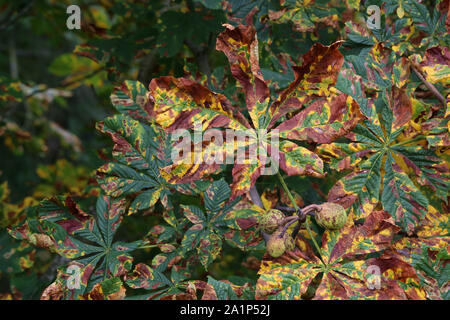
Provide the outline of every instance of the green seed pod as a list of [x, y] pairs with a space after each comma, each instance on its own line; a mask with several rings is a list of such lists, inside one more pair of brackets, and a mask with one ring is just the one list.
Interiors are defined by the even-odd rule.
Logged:
[[331, 230], [338, 230], [342, 228], [345, 224], [347, 219], [347, 215], [345, 209], [340, 205], [335, 203], [328, 202], [321, 204], [321, 210], [315, 213], [315, 218], [316, 222], [321, 226], [326, 229]]
[[281, 223], [285, 217], [285, 216], [282, 211], [274, 209], [271, 209], [268, 211], [262, 216], [261, 221], [262, 230], [267, 233], [273, 233], [278, 227]]
[[289, 251], [293, 251], [295, 247], [295, 241], [290, 234], [287, 233], [289, 232], [286, 232], [284, 238], [285, 238], [285, 242], [286, 250]]
[[280, 237], [281, 230], [278, 230], [272, 234], [269, 240], [266, 245], [266, 250], [269, 255], [275, 258], [282, 256], [286, 249], [285, 237]]

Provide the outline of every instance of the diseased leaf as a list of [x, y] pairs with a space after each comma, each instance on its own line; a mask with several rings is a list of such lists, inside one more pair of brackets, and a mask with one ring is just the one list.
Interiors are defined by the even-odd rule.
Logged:
[[116, 87], [110, 98], [112, 103], [116, 110], [125, 115], [127, 115], [136, 120], [148, 121], [152, 121], [153, 103], [153, 99], [150, 94], [140, 82], [134, 81], [126, 81], [120, 86]]
[[167, 205], [167, 196], [169, 192], [166, 182], [160, 174], [160, 165], [162, 168], [163, 162], [158, 157], [160, 150], [158, 143], [158, 135], [154, 129], [126, 116], [118, 115], [106, 119], [104, 122], [99, 123], [97, 127], [101, 131], [109, 135], [114, 141], [113, 155], [116, 161], [105, 164], [97, 170], [98, 181], [106, 194], [117, 197], [136, 194], [140, 192], [132, 203], [129, 210], [129, 215], [141, 209], [146, 209], [151, 207], [160, 199]]
[[338, 49], [343, 42], [338, 41], [329, 46], [325, 46], [319, 43], [315, 44], [303, 57], [303, 62], [301, 66], [294, 66], [293, 69], [295, 76], [295, 80], [291, 83], [287, 89], [282, 92], [277, 100], [270, 106], [270, 112], [273, 116], [271, 126], [283, 115], [292, 110], [297, 110], [315, 98], [320, 97], [326, 97], [331, 94], [330, 90], [336, 83], [340, 69], [344, 61], [344, 58]]
[[[72, 299], [84, 294], [99, 281], [108, 277], [121, 276], [130, 269], [133, 259], [128, 253], [139, 247], [140, 241], [130, 243], [120, 242], [113, 242], [113, 237], [122, 220], [125, 210], [125, 199], [114, 200], [106, 196], [100, 196], [97, 201], [97, 211], [95, 215], [86, 213], [71, 197], [59, 197], [43, 201], [35, 211], [29, 214], [28, 219], [18, 225], [11, 228], [10, 233], [14, 238], [27, 241], [35, 245], [43, 246], [72, 261], [67, 266], [61, 267], [56, 281], [64, 288], [63, 297]], [[78, 285], [71, 286], [66, 284], [67, 281], [75, 281]]]
[[13, 101], [18, 102], [22, 101], [23, 97], [23, 94], [20, 86], [20, 82], [9, 78], [5, 76], [0, 76], [0, 88], [2, 93], [0, 95], [0, 101], [6, 102], [9, 101]]
[[246, 106], [255, 129], [263, 129], [267, 127], [271, 118], [266, 115], [270, 98], [269, 95], [269, 90], [266, 84], [259, 66], [259, 58], [258, 41], [256, 35], [256, 29], [252, 26], [241, 26], [235, 27], [227, 24], [223, 26], [227, 29], [219, 35], [217, 39], [216, 49], [222, 51], [227, 57], [229, 61], [232, 74], [239, 82], [244, 90]]
[[[331, 189], [328, 196], [330, 200], [338, 202], [347, 207], [351, 205], [359, 208], [356, 213], [363, 217], [368, 212], [368, 208], [375, 206], [380, 202], [384, 210], [388, 211], [405, 231], [411, 233], [419, 224], [420, 219], [424, 217], [431, 198], [422, 186], [430, 187], [437, 197], [445, 201], [447, 197], [449, 167], [437, 157], [434, 151], [427, 149], [419, 142], [426, 139], [414, 131], [411, 135], [407, 126], [413, 120], [414, 108], [406, 82], [409, 77], [408, 65], [403, 59], [394, 64], [395, 53], [380, 43], [373, 47], [365, 59], [360, 58], [351, 60], [353, 64], [347, 63], [350, 71], [346, 71], [347, 80], [356, 78], [352, 70], [360, 72], [365, 86], [369, 86], [378, 92], [367, 100], [359, 89], [349, 91], [357, 101], [367, 101], [363, 110], [367, 118], [353, 129], [346, 137], [350, 139], [350, 143], [335, 143], [319, 146], [317, 151], [335, 169], [339, 171], [351, 169], [352, 171], [338, 181]], [[358, 64], [366, 65], [366, 70], [359, 68]]]
[[[233, 169], [232, 199], [245, 193], [255, 184], [258, 177], [264, 173], [266, 165], [281, 161], [281, 168], [289, 174], [310, 175], [318, 177], [323, 176], [323, 168], [320, 158], [311, 152], [283, 141], [281, 149], [275, 144], [273, 139], [290, 139], [320, 143], [328, 143], [348, 133], [363, 118], [358, 103], [349, 96], [339, 93], [332, 88], [336, 81], [344, 59], [338, 50], [341, 42], [336, 42], [329, 46], [315, 45], [304, 57], [302, 66], [293, 67], [297, 77], [273, 104], [269, 106], [269, 91], [259, 66], [259, 56], [255, 29], [252, 25], [234, 27], [230, 25], [225, 25], [226, 30], [219, 35], [217, 42], [217, 49], [224, 52], [230, 62], [232, 74], [240, 83], [244, 91], [246, 106], [254, 129], [258, 130], [272, 127], [289, 111], [305, 108], [270, 132], [250, 131], [250, 139], [244, 144], [238, 138], [237, 143], [227, 141], [221, 145], [209, 142], [195, 142], [191, 144], [190, 153], [184, 156], [184, 160], [163, 168], [162, 175], [171, 183], [188, 183], [219, 171], [219, 165], [214, 157], [208, 163], [196, 161], [196, 154], [220, 154], [219, 160], [233, 156], [242, 149], [244, 153], [244, 158], [235, 157]], [[183, 78], [164, 77], [152, 80], [150, 90], [155, 102], [155, 113], [157, 123], [171, 132], [177, 129], [184, 129], [204, 131], [213, 128], [233, 129], [237, 135], [248, 132], [252, 127], [241, 113], [235, 110], [224, 96], [212, 92], [199, 84]], [[298, 162], [308, 153], [308, 161]], [[250, 149], [256, 150], [255, 155]]]
[[220, 127], [245, 130], [248, 126], [245, 122], [245, 118], [236, 111], [226, 97], [220, 94], [215, 94], [208, 89], [193, 81], [181, 78], [166, 77], [162, 77], [158, 79], [153, 79], [150, 85], [150, 91], [155, 101], [155, 118], [158, 124], [170, 132], [179, 129], [194, 129], [197, 122], [203, 130]]
[[346, 134], [353, 129], [362, 117], [359, 109], [359, 105], [354, 101], [352, 97], [345, 94], [330, 97], [322, 100], [315, 100], [312, 104], [290, 119], [274, 129], [279, 131], [280, 137], [282, 138], [319, 143], [329, 143], [337, 138]]
[[[381, 285], [377, 287], [371, 287], [366, 280], [371, 271], [370, 260], [364, 261], [370, 253], [381, 252], [390, 246], [394, 236], [400, 229], [394, 225], [390, 215], [383, 211], [373, 211], [361, 226], [354, 224], [353, 215], [348, 216], [346, 227], [339, 231], [326, 230], [322, 237], [322, 263], [317, 256], [311, 256], [311, 248], [299, 235], [297, 239], [297, 246], [293, 252], [289, 251], [280, 257], [275, 259], [266, 254], [259, 271], [260, 277], [257, 282], [256, 293], [257, 298], [284, 299], [301, 299], [315, 279], [319, 274], [323, 274], [315, 291], [314, 299], [406, 299], [411, 282], [407, 276], [401, 273], [403, 278], [391, 272], [386, 272], [380, 280]], [[423, 295], [411, 295], [410, 298], [423, 298]], [[404, 268], [413, 269], [406, 263]], [[413, 280], [419, 279], [413, 274]], [[382, 272], [386, 271], [385, 267]], [[414, 285], [418, 284], [417, 280]]]

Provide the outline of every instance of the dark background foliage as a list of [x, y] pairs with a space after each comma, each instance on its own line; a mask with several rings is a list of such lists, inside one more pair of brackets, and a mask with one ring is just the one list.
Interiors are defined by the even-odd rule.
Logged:
[[[0, 293], [11, 293], [14, 298], [39, 298], [42, 290], [54, 280], [56, 267], [65, 262], [41, 248], [33, 252], [34, 267], [30, 270], [23, 259], [14, 265], [7, 261], [8, 249], [17, 246], [19, 242], [9, 237], [5, 230], [8, 212], [17, 212], [30, 204], [54, 195], [81, 194], [86, 187], [95, 188], [95, 170], [110, 158], [112, 143], [95, 129], [95, 123], [114, 113], [109, 97], [114, 88], [126, 80], [138, 80], [147, 87], [151, 79], [166, 75], [190, 77], [204, 84], [214, 91], [226, 94], [236, 104], [243, 102], [243, 95], [238, 92], [224, 53], [215, 50], [216, 38], [223, 29], [223, 22], [238, 26], [256, 8], [253, 20], [258, 35], [261, 69], [274, 97], [295, 78], [290, 66], [301, 64], [301, 57], [317, 42], [327, 45], [345, 36], [344, 22], [364, 17], [365, 8], [372, 3], [396, 10], [396, 1], [361, 1], [361, 10], [350, 10], [346, 3], [329, 8], [326, 1], [315, 1], [315, 7], [307, 12], [314, 26], [311, 30], [299, 30], [294, 19], [269, 21], [270, 12], [278, 12], [283, 8], [279, 0], [233, 0], [225, 1], [203, 0], [118, 0], [80, 1], [26, 0], [11, 1], [0, 0], [0, 90], [15, 88], [7, 94], [0, 92], [5, 98], [0, 100], [0, 182], [9, 189], [8, 195], [5, 187], [0, 192], [0, 199], [4, 202], [0, 237]], [[261, 259], [263, 252], [245, 253], [225, 245], [221, 258], [211, 265], [208, 274], [217, 279], [227, 279], [237, 284], [249, 281], [255, 283], [257, 269], [249, 268], [254, 256]], [[342, 173], [330, 173], [327, 180], [301, 177], [289, 177], [286, 182], [303, 200], [304, 204], [324, 202], [331, 186], [341, 177]], [[148, 232], [148, 226], [156, 224], [160, 219], [156, 213], [163, 209], [158, 205], [142, 215], [127, 217], [118, 235], [122, 241], [131, 241]], [[82, 30], [67, 30], [66, 25], [66, 7], [76, 3], [81, 9]], [[341, 50], [344, 55], [357, 55], [372, 45], [354, 36]], [[277, 183], [274, 177], [265, 177], [257, 184], [261, 192]], [[312, 17], [326, 17], [331, 12], [337, 14], [342, 20], [318, 22]], [[148, 262], [148, 252], [138, 252], [134, 262]], [[200, 267], [194, 278], [206, 279], [207, 273]], [[421, 1], [431, 10], [435, 7], [434, 1]], [[295, 7], [295, 1], [284, 1], [283, 7]]]

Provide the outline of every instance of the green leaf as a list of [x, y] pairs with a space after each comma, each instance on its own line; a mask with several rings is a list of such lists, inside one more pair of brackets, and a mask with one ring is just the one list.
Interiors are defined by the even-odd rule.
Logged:
[[[295, 249], [285, 253], [280, 258], [273, 258], [266, 254], [262, 262], [256, 289], [256, 296], [260, 299], [301, 299], [311, 285], [313, 296], [317, 300], [342, 299], [406, 299], [411, 286], [418, 285], [417, 277], [408, 275], [404, 277], [398, 276], [402, 271], [411, 272], [412, 267], [406, 263], [400, 267], [398, 275], [393, 270], [397, 271], [395, 266], [388, 264], [381, 266], [382, 261], [374, 261], [369, 259], [371, 253], [382, 252], [388, 248], [394, 236], [400, 229], [390, 222], [389, 214], [382, 211], [373, 211], [368, 216], [363, 225], [354, 225], [354, 217], [350, 215], [344, 228], [338, 231], [326, 230], [322, 237], [322, 261], [312, 254], [312, 249], [302, 236], [297, 236]], [[369, 289], [367, 279], [370, 274], [369, 267], [380, 263], [380, 269], [383, 273], [380, 280], [386, 285]]]
[[[428, 200], [417, 188], [414, 184], [404, 172], [402, 172], [399, 166], [395, 164], [391, 154], [389, 152], [386, 157], [385, 168], [385, 173], [383, 181], [383, 190], [381, 199], [384, 207], [399, 223], [403, 228], [405, 230], [413, 230], [418, 223], [418, 222], [426, 213], [429, 204]], [[402, 216], [396, 216], [399, 212]]]
[[210, 276], [208, 276], [208, 284], [209, 284], [213, 287], [216, 294], [218, 300], [237, 300], [238, 298], [236, 294], [230, 284], [220, 281], [215, 280], [215, 279]]
[[115, 144], [113, 154], [116, 162], [107, 163], [97, 170], [97, 179], [106, 194], [116, 197], [136, 194], [141, 192], [134, 200], [130, 206], [129, 215], [137, 211], [137, 210], [146, 209], [154, 205], [160, 199], [168, 205], [167, 197], [169, 193], [166, 181], [162, 178], [159, 169], [165, 164], [156, 156], [160, 152], [158, 142], [159, 136], [154, 129], [139, 122], [127, 116], [121, 115], [115, 115], [98, 124], [98, 129], [111, 137]]
[[220, 210], [221, 206], [225, 201], [229, 199], [231, 194], [231, 190], [227, 182], [223, 179], [214, 182], [210, 186], [204, 193], [205, 208], [211, 212], [217, 212]]
[[[364, 96], [364, 92], [358, 85], [347, 91], [358, 101], [368, 101], [363, 111], [367, 119], [355, 127], [352, 133], [347, 135], [351, 142], [335, 143], [319, 146], [318, 151], [332, 167], [338, 171], [353, 170], [341, 179], [330, 190], [328, 200], [340, 202], [346, 207], [354, 205], [356, 215], [363, 217], [380, 201], [382, 208], [390, 213], [404, 230], [410, 233], [416, 228], [435, 197], [447, 202], [448, 178], [449, 171], [448, 164], [438, 158], [434, 151], [423, 147], [424, 138], [417, 134], [411, 138], [406, 129], [413, 116], [413, 106], [406, 83], [409, 77], [409, 63], [402, 59], [396, 60], [393, 51], [378, 43], [365, 58], [355, 58], [346, 64], [346, 73], [342, 78], [340, 86], [359, 80], [354, 71], [361, 72], [361, 77], [364, 81], [364, 87], [369, 87], [376, 90], [375, 95], [367, 100]], [[425, 193], [425, 188], [431, 188], [434, 194]], [[360, 67], [364, 65], [366, 70]]]
[[125, 81], [118, 87], [116, 87], [110, 98], [111, 102], [117, 111], [136, 120], [149, 121], [149, 123], [152, 119], [151, 115], [153, 107], [153, 104], [150, 99], [150, 96], [144, 85], [137, 81]]
[[[112, 276], [119, 276], [130, 270], [133, 259], [128, 253], [134, 250], [140, 245], [142, 241], [137, 241], [129, 243], [123, 242], [113, 242], [113, 238], [122, 220], [125, 210], [125, 199], [115, 200], [103, 195], [97, 199], [97, 211], [95, 215], [87, 214], [71, 197], [58, 197], [43, 201], [34, 213], [30, 213], [26, 220], [20, 224], [11, 228], [10, 233], [14, 238], [27, 241], [38, 246], [43, 246], [72, 261], [67, 265], [60, 268], [59, 281], [63, 281], [64, 296], [75, 298], [88, 292], [92, 286], [102, 280]], [[65, 283], [72, 274], [70, 270], [72, 264], [79, 272], [80, 286], [71, 289]]]

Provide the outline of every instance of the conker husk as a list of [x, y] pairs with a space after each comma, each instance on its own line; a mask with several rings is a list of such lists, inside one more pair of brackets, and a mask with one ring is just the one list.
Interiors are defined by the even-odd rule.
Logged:
[[324, 228], [330, 230], [339, 230], [345, 225], [347, 218], [346, 210], [340, 205], [335, 203], [327, 202], [320, 205], [321, 209], [315, 213], [315, 219], [318, 224]]
[[280, 228], [272, 234], [266, 245], [266, 250], [269, 255], [276, 258], [282, 255], [286, 250], [291, 251], [295, 248], [295, 244], [294, 240], [288, 232], [283, 233], [285, 234], [281, 238], [282, 228]]
[[262, 230], [265, 232], [270, 234], [274, 232], [282, 222], [285, 217], [285, 216], [282, 211], [275, 209], [270, 209], [262, 216], [261, 221]]

